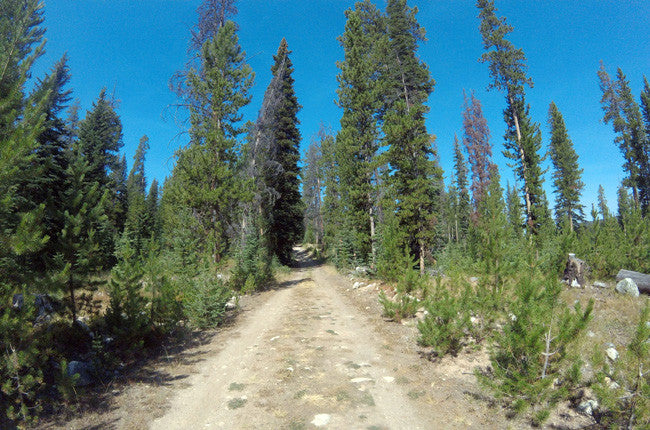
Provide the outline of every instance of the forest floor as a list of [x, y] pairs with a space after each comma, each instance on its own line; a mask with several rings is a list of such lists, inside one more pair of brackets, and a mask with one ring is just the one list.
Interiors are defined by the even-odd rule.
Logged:
[[[434, 363], [424, 358], [416, 342], [418, 332], [413, 320], [403, 324], [387, 322], [381, 316], [376, 287], [351, 288], [353, 282], [328, 265], [317, 263], [301, 250], [297, 250], [298, 267], [283, 276], [275, 289], [242, 298], [240, 313], [234, 322], [212, 333], [205, 341], [147, 364], [129, 384], [107, 386], [104, 407], [88, 410], [72, 418], [43, 424], [43, 428], [90, 429], [185, 429], [190, 428], [283, 429], [322, 428], [347, 429], [528, 428], [527, 422], [507, 419], [504, 413], [477, 384], [473, 372], [475, 367], [489, 365], [485, 351], [469, 351]], [[591, 423], [588, 419], [566, 410], [553, 416], [546, 426], [553, 428], [577, 428]]]

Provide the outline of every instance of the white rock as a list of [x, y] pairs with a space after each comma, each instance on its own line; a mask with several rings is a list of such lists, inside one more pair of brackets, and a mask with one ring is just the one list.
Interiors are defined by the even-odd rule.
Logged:
[[592, 331], [588, 331], [587, 333], [587, 337], [593, 338], [594, 336], [595, 338], [595, 333]]
[[354, 383], [358, 383], [369, 382], [373, 380], [371, 378], [363, 377], [357, 377], [359, 378], [354, 378], [350, 380], [350, 382]]
[[635, 282], [630, 278], [625, 278], [618, 282], [615, 288], [617, 292], [630, 295], [634, 297], [639, 297], [639, 291], [637, 286]]
[[598, 409], [598, 404], [597, 400], [589, 399], [582, 402], [578, 405], [578, 411], [584, 414], [589, 416], [593, 415], [594, 410]]
[[608, 285], [604, 282], [600, 281], [596, 281], [593, 283], [593, 287], [602, 288], [608, 288]]
[[613, 347], [609, 346], [605, 351], [607, 356], [610, 360], [614, 361], [618, 359], [619, 355], [618, 351]]
[[361, 287], [365, 286], [365, 284], [361, 282], [355, 282], [353, 285], [353, 289], [357, 289]]
[[322, 427], [327, 425], [330, 421], [332, 417], [328, 414], [316, 414], [314, 418], [311, 423], [312, 424], [318, 427]]
[[390, 376], [384, 376], [383, 378], [386, 382], [390, 383], [394, 382], [395, 378]]
[[571, 287], [576, 288], [581, 288], [581, 285], [578, 283], [577, 279], [573, 279], [571, 283]]

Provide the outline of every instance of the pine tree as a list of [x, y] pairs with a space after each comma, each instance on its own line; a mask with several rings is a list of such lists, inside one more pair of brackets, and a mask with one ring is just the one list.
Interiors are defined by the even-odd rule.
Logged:
[[387, 155], [392, 173], [388, 181], [397, 200], [397, 215], [400, 227], [404, 232], [412, 252], [419, 260], [420, 273], [424, 273], [425, 255], [434, 238], [434, 227], [439, 216], [439, 198], [442, 190], [438, 189], [442, 173], [431, 158], [434, 154], [430, 137], [426, 130], [424, 116], [428, 109], [424, 104], [433, 89], [434, 82], [430, 78], [428, 69], [416, 56], [417, 44], [424, 39], [425, 30], [420, 26], [415, 17], [417, 9], [408, 7], [405, 0], [389, 0], [387, 7], [387, 28], [389, 39], [384, 58], [385, 71], [382, 77], [385, 88], [386, 113], [384, 117], [383, 129], [385, 136], [385, 143], [390, 146]]
[[272, 187], [278, 194], [278, 199], [274, 202], [272, 222], [269, 230], [271, 249], [283, 264], [290, 264], [293, 246], [303, 238], [304, 228], [302, 216], [302, 202], [299, 190], [299, 147], [301, 138], [298, 128], [299, 121], [297, 115], [300, 108], [294, 91], [293, 66], [289, 56], [291, 52], [288, 48], [287, 40], [283, 38], [274, 59], [275, 62], [271, 70], [274, 76], [279, 76], [281, 84], [281, 99], [274, 114], [274, 131], [278, 149], [277, 158], [281, 171]]
[[237, 139], [242, 130], [238, 124], [241, 119], [240, 109], [250, 102], [249, 90], [253, 83], [254, 75], [239, 44], [235, 24], [229, 20], [218, 31], [215, 37], [205, 42], [201, 52], [201, 70], [192, 69], [188, 76], [188, 85], [197, 104], [190, 105], [192, 127], [190, 131], [191, 142], [188, 147], [179, 150], [171, 181], [164, 186], [172, 212], [188, 211], [194, 214], [198, 229], [194, 233], [203, 250], [211, 255], [214, 262], [220, 261], [229, 245], [228, 229], [233, 225], [238, 200], [245, 194], [237, 172], [238, 156], [240, 148]]
[[134, 156], [134, 163], [126, 181], [127, 196], [128, 200], [125, 227], [132, 242], [131, 245], [138, 257], [143, 256], [144, 246], [146, 240], [150, 239], [151, 221], [146, 201], [146, 180], [144, 168], [144, 164], [146, 152], [149, 148], [149, 138], [145, 135], [140, 140]]
[[525, 204], [527, 233], [537, 234], [542, 224], [547, 221], [548, 209], [543, 188], [543, 174], [539, 152], [541, 145], [539, 125], [531, 120], [528, 106], [525, 101], [524, 86], [532, 86], [532, 80], [526, 76], [526, 57], [522, 50], [516, 47], [504, 37], [514, 29], [502, 18], [497, 18], [493, 0], [478, 0], [477, 5], [480, 10], [480, 30], [486, 52], [481, 56], [481, 61], [489, 63], [490, 74], [494, 78], [489, 87], [505, 91], [507, 108], [503, 111], [507, 126], [504, 155], [514, 161], [515, 172], [523, 184], [522, 189]]
[[556, 198], [555, 212], [557, 224], [561, 223], [566, 216], [569, 221], [570, 230], [574, 232], [574, 224], [584, 220], [583, 206], [580, 202], [581, 191], [584, 187], [581, 177], [583, 170], [579, 168], [577, 155], [568, 134], [562, 115], [553, 101], [549, 108], [549, 125], [551, 132], [551, 139], [549, 147], [549, 151], [555, 170], [553, 175]]
[[125, 206], [125, 198], [122, 194], [123, 187], [126, 176], [126, 160], [118, 154], [122, 146], [122, 126], [121, 121], [115, 110], [115, 102], [108, 99], [105, 89], [102, 89], [98, 98], [79, 125], [78, 152], [88, 165], [85, 183], [91, 186], [97, 183], [101, 191], [109, 189], [109, 196], [104, 210], [108, 217], [109, 223], [96, 232], [97, 239], [101, 245], [104, 263], [113, 265], [114, 261], [114, 240], [121, 232], [124, 224]]
[[468, 161], [471, 167], [472, 175], [472, 182], [471, 187], [474, 212], [479, 207], [490, 181], [489, 175], [492, 164], [492, 147], [489, 141], [490, 134], [486, 119], [484, 118], [480, 101], [476, 98], [472, 92], [469, 97], [464, 93], [463, 127], [464, 131], [463, 142], [468, 154]]
[[606, 198], [604, 189], [602, 185], [599, 185], [597, 198], [598, 202], [598, 212], [601, 215], [603, 222], [611, 217]]
[[[613, 128], [616, 135], [615, 141], [619, 146], [625, 161], [623, 167], [628, 175], [623, 184], [631, 188], [635, 204], [640, 206], [645, 213], [650, 202], [650, 141], [646, 132], [647, 122], [644, 128], [642, 115], [639, 106], [632, 95], [630, 87], [626, 77], [620, 68], [617, 71], [617, 77], [615, 81], [611, 79], [602, 63], [598, 73], [601, 91], [604, 93], [601, 102], [604, 113], [604, 119], [606, 123], [612, 122]], [[644, 104], [644, 99], [642, 95], [642, 104]]]
[[9, 305], [14, 294], [24, 291], [24, 278], [33, 275], [33, 267], [22, 264], [21, 259], [28, 257], [41, 250], [48, 238], [44, 236], [40, 224], [44, 208], [22, 212], [17, 208], [34, 205], [21, 205], [18, 187], [35, 172], [32, 168], [26, 169], [36, 158], [35, 150], [45, 127], [47, 104], [41, 94], [27, 98], [24, 92], [33, 62], [43, 53], [45, 29], [41, 25], [43, 21], [42, 3], [37, 0], [7, 0], [0, 2], [0, 61], [2, 65], [0, 72], [0, 299], [3, 304], [0, 308], [0, 375], [2, 394], [0, 398], [0, 424], [12, 428], [21, 422], [31, 421], [40, 409], [38, 392], [43, 380], [42, 368], [46, 358], [32, 336], [32, 320], [28, 295], [21, 311], [17, 312]]
[[324, 249], [335, 257], [337, 256], [339, 244], [338, 239], [338, 234], [341, 230], [342, 225], [341, 204], [339, 190], [339, 180], [337, 170], [337, 163], [335, 149], [335, 140], [330, 130], [321, 124], [317, 137], [321, 150], [322, 172], [324, 179], [323, 213]]
[[148, 232], [154, 241], [159, 241], [161, 236], [162, 222], [160, 211], [159, 190], [157, 179], [153, 179], [150, 186], [148, 193], [145, 200], [148, 224]]
[[520, 236], [522, 231], [522, 218], [521, 203], [518, 192], [516, 187], [510, 187], [508, 182], [506, 192], [506, 198], [507, 216], [508, 222], [514, 232], [515, 236]]
[[454, 161], [455, 183], [455, 188], [458, 193], [458, 204], [455, 212], [456, 216], [455, 224], [456, 236], [456, 242], [465, 238], [468, 232], [470, 215], [470, 201], [468, 187], [467, 172], [467, 168], [464, 157], [457, 138], [455, 135], [454, 140]]
[[305, 155], [305, 159], [303, 163], [302, 179], [303, 187], [303, 198], [305, 209], [304, 219], [305, 229], [305, 241], [309, 243], [315, 243], [318, 249], [322, 243], [324, 232], [322, 202], [322, 194], [324, 186], [324, 178], [322, 166], [322, 154], [318, 135], [314, 135], [310, 145]]
[[378, 173], [376, 156], [379, 146], [378, 112], [380, 107], [380, 101], [378, 97], [378, 81], [379, 59], [376, 47], [378, 38], [386, 37], [381, 14], [371, 2], [358, 2], [355, 9], [346, 11], [346, 24], [345, 31], [339, 40], [344, 50], [345, 60], [338, 63], [339, 73], [338, 105], [343, 109], [341, 128], [336, 139], [336, 155], [338, 163], [339, 189], [344, 214], [352, 230], [347, 233], [354, 237], [353, 244], [354, 252], [360, 261], [369, 261], [374, 267], [376, 256], [375, 236], [376, 224], [376, 184]]

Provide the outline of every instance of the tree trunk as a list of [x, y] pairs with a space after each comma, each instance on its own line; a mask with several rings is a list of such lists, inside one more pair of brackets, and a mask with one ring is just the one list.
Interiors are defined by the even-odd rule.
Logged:
[[527, 224], [530, 232], [533, 232], [534, 223], [532, 216], [532, 206], [528, 182], [527, 180], [525, 158], [525, 153], [521, 145], [521, 133], [518, 119], [518, 115], [515, 108], [512, 96], [508, 95], [511, 108], [511, 111], [515, 125], [517, 136], [517, 141], [524, 182], [524, 194], [526, 205]]
[[419, 242], [419, 262], [420, 274], [424, 276], [425, 269], [424, 260], [424, 256], [425, 248], [424, 243], [421, 239]]
[[371, 204], [369, 211], [370, 219], [370, 229], [371, 251], [371, 266], [374, 270], [376, 267], [376, 255], [375, 232], [375, 225], [374, 210]]
[[76, 304], [74, 292], [73, 276], [71, 275], [70, 274], [68, 281], [68, 286], [70, 298], [70, 304], [72, 315], [72, 321], [73, 325], [74, 325], [77, 319]]

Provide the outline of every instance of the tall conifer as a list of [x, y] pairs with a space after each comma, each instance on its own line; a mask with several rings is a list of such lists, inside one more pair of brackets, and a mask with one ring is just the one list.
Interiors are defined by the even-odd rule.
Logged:
[[581, 180], [583, 169], [579, 169], [578, 156], [568, 135], [563, 117], [553, 101], [549, 108], [548, 120], [551, 133], [551, 138], [549, 146], [549, 152], [555, 170], [553, 174], [556, 202], [555, 208], [557, 224], [561, 223], [565, 217], [568, 218], [570, 230], [574, 231], [574, 224], [580, 222], [584, 219], [583, 205], [580, 204], [580, 197], [584, 184]]
[[288, 48], [287, 40], [283, 38], [274, 59], [275, 62], [271, 69], [272, 73], [280, 79], [281, 85], [280, 101], [274, 114], [274, 130], [277, 147], [277, 160], [281, 169], [272, 188], [278, 193], [278, 197], [273, 206], [273, 221], [269, 232], [272, 252], [276, 254], [283, 264], [290, 264], [292, 247], [301, 240], [304, 232], [301, 195], [299, 189], [299, 148], [301, 137], [298, 128], [299, 122], [297, 115], [300, 108], [294, 89], [293, 66], [289, 56], [291, 52]]
[[405, 0], [389, 0], [387, 6], [387, 29], [389, 38], [384, 60], [383, 80], [386, 105], [383, 127], [386, 144], [390, 146], [387, 155], [392, 172], [389, 181], [393, 194], [397, 199], [397, 214], [400, 228], [405, 234], [410, 248], [419, 261], [420, 272], [424, 273], [425, 254], [432, 244], [435, 233], [434, 227], [439, 216], [440, 179], [443, 173], [432, 159], [434, 152], [431, 139], [426, 130], [424, 116], [428, 109], [424, 104], [433, 90], [434, 81], [430, 77], [428, 67], [416, 57], [417, 43], [424, 40], [425, 30], [420, 26], [415, 17], [418, 9], [408, 7]]
[[538, 234], [541, 225], [547, 221], [548, 209], [543, 188], [543, 172], [541, 168], [542, 159], [539, 153], [541, 146], [541, 136], [538, 124], [533, 122], [529, 113], [529, 106], [525, 103], [525, 85], [532, 86], [532, 80], [526, 76], [526, 56], [520, 48], [515, 48], [513, 44], [504, 37], [514, 29], [502, 18], [497, 18], [493, 0], [478, 0], [477, 5], [480, 10], [480, 30], [486, 52], [481, 57], [481, 62], [487, 62], [493, 81], [489, 87], [504, 91], [506, 95], [506, 107], [504, 117], [507, 126], [504, 155], [514, 161], [515, 172], [522, 183], [522, 189], [525, 205], [527, 230], [529, 234]]

